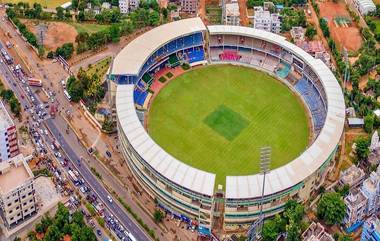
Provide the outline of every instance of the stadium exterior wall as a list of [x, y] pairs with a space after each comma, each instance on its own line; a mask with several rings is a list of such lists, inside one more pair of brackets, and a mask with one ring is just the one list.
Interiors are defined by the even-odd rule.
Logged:
[[[156, 164], [157, 155], [164, 155], [162, 150], [149, 137], [137, 117], [133, 99], [134, 83], [129, 84], [118, 84], [115, 92], [118, 130], [122, 153], [135, 178], [144, 190], [154, 199], [158, 201], [159, 206], [186, 220], [190, 219], [199, 221], [199, 225], [212, 229], [214, 217], [220, 217], [221, 214], [215, 211], [216, 194], [214, 190], [215, 175], [191, 168], [181, 163], [165, 153], [164, 164]], [[302, 201], [307, 201], [311, 193], [322, 184], [326, 175], [333, 167], [333, 162], [343, 128], [344, 122], [344, 104], [342, 92], [335, 78], [327, 67], [321, 61], [317, 61], [298, 48], [286, 41], [283, 37], [242, 27], [230, 26], [209, 26], [207, 31], [203, 31], [205, 41], [209, 41], [211, 35], [234, 35], [257, 38], [277, 45], [293, 54], [300, 59], [314, 71], [322, 83], [325, 92], [327, 107], [327, 116], [323, 128], [314, 142], [305, 153], [291, 163], [272, 172], [269, 176], [269, 185], [265, 194], [264, 211], [267, 217], [281, 212], [286, 201], [292, 199]], [[227, 177], [226, 194], [224, 200], [224, 227], [226, 231], [235, 231], [252, 223], [258, 216], [259, 195], [248, 188], [255, 182], [260, 191], [261, 174], [244, 177]], [[109, 75], [113, 80], [136, 73], [136, 71], [129, 71], [127, 66], [125, 73], [121, 73], [121, 65], [125, 65], [121, 56], [120, 61], [115, 61], [118, 71], [114, 74], [111, 67]], [[201, 28], [205, 29], [198, 20], [187, 21], [189, 27], [187, 31], [180, 31], [181, 36], [199, 32]], [[179, 36], [169, 33], [170, 38], [160, 42], [152, 49], [157, 49]], [[189, 170], [194, 175], [187, 177], [185, 173], [180, 179], [173, 173], [177, 170]], [[294, 173], [299, 164], [306, 168], [308, 173]], [[193, 184], [196, 177], [201, 177], [208, 182]], [[282, 183], [280, 173], [284, 173], [284, 177], [288, 182]], [[162, 29], [168, 32], [171, 28], [166, 26]], [[213, 63], [208, 55], [207, 61], [211, 64]], [[196, 28], [191, 28], [192, 23], [197, 24]], [[155, 33], [160, 34], [159, 26]], [[318, 145], [327, 147], [321, 150]], [[144, 35], [134, 40], [139, 41]], [[167, 164], [164, 170], [161, 166]], [[235, 190], [241, 188], [241, 193]], [[205, 42], [203, 46], [209, 46]], [[125, 50], [122, 54], [128, 54]], [[172, 172], [167, 171], [174, 168]], [[156, 41], [152, 40], [152, 45]], [[140, 72], [136, 74], [142, 76]], [[321, 152], [325, 152], [322, 157]], [[139, 61], [144, 64], [143, 60]]]

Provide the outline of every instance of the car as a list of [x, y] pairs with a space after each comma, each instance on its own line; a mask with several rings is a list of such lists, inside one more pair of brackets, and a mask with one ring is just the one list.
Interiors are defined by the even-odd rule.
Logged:
[[112, 197], [108, 195], [107, 198], [110, 203], [113, 203], [113, 201]]
[[112, 156], [111, 154], [107, 149], [106, 154], [110, 159]]
[[47, 129], [44, 129], [45, 136], [46, 135], [48, 135], [48, 133]]
[[97, 229], [96, 232], [98, 236], [101, 236], [102, 234], [101, 230]]
[[53, 144], [50, 145], [52, 146], [50, 146], [52, 150], [55, 150], [55, 148]]

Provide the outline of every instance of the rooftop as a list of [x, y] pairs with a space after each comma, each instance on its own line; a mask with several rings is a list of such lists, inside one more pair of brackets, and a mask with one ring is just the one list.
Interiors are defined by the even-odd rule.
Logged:
[[302, 240], [305, 241], [334, 241], [333, 237], [328, 233], [325, 230], [323, 226], [319, 223], [317, 223], [313, 222], [305, 231], [302, 235]]
[[205, 26], [200, 18], [190, 18], [182, 20], [168, 23], [155, 28], [143, 34], [132, 41], [125, 47], [121, 51], [115, 58], [111, 70], [111, 75], [138, 75], [143, 65], [153, 52], [172, 40], [181, 36], [185, 36], [193, 33], [206, 30]]
[[358, 189], [354, 189], [344, 198], [345, 204], [351, 207], [355, 207], [365, 202], [366, 202], [367, 199], [362, 192]]
[[347, 184], [351, 186], [354, 184], [355, 184], [363, 178], [364, 178], [365, 174], [363, 170], [355, 165], [352, 165], [352, 166], [345, 170], [341, 172], [340, 177], [340, 182], [343, 184]]
[[239, 7], [238, 3], [237, 2], [235, 3], [227, 3], [226, 6], [226, 16], [240, 16]]
[[309, 53], [325, 52], [325, 49], [323, 45], [322, 41], [317, 40], [311, 41], [304, 41], [300, 40], [296, 42], [296, 45], [301, 48], [305, 51]]
[[13, 122], [2, 101], [0, 101], [0, 130], [2, 130], [6, 129], [10, 126], [13, 125]]
[[20, 154], [6, 161], [0, 162], [0, 195], [4, 195], [10, 192], [19, 187], [27, 181], [34, 177], [31, 171], [22, 154]]

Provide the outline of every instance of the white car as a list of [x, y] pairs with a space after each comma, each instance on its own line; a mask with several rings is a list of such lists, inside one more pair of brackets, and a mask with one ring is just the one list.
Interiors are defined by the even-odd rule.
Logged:
[[108, 195], [107, 198], [110, 203], [111, 203], [113, 202], [113, 198], [112, 200], [111, 196]]
[[48, 135], [48, 131], [45, 129], [44, 131], [45, 135]]

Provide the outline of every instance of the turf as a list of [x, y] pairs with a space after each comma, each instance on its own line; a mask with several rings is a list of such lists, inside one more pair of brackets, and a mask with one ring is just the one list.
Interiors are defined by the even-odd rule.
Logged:
[[237, 137], [244, 128], [248, 126], [248, 121], [240, 115], [227, 107], [223, 105], [217, 107], [217, 109], [204, 119], [204, 123], [228, 140], [231, 141]]
[[227, 65], [213, 65], [192, 70], [178, 77], [166, 85], [154, 100], [149, 111], [148, 130], [153, 139], [168, 152], [181, 161], [194, 167], [216, 174], [216, 184], [225, 184], [225, 176], [230, 175], [247, 175], [259, 173], [259, 151], [262, 146], [272, 146], [272, 169], [282, 166], [295, 158], [305, 150], [309, 138], [308, 117], [302, 103], [296, 95], [286, 86], [279, 81], [262, 72], [249, 68]]
[[71, 22], [73, 23], [69, 23], [77, 30], [78, 33], [86, 32], [90, 34], [93, 33], [101, 31], [106, 29], [111, 25], [104, 25], [88, 23], [79, 23]]
[[54, 9], [59, 6], [67, 2], [72, 2], [69, 0], [21, 0], [0, 0], [0, 3], [12, 3], [16, 4], [19, 2], [25, 2], [29, 3], [31, 7], [35, 3], [39, 3], [44, 8]]

